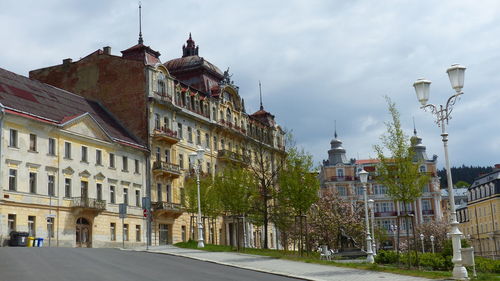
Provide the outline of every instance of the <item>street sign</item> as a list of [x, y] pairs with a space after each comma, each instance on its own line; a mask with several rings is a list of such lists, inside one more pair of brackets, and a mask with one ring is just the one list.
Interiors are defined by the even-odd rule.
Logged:
[[147, 218], [149, 214], [148, 210], [146, 209], [144, 209], [143, 212], [145, 218]]
[[145, 209], [150, 209], [151, 205], [151, 201], [149, 197], [142, 197], [142, 207]]
[[121, 218], [125, 218], [127, 213], [127, 205], [128, 204], [123, 203], [119, 204], [119, 217]]

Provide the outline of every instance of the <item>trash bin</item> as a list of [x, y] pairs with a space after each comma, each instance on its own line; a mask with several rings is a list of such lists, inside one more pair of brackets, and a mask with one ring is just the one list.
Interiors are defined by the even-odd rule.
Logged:
[[29, 236], [28, 238], [27, 236], [27, 247], [32, 247], [34, 246], [35, 238], [36, 237], [33, 237]]
[[11, 246], [15, 246], [26, 247], [27, 245], [27, 238], [29, 234], [26, 232], [22, 232], [12, 231], [10, 234], [10, 238], [9, 245]]
[[43, 245], [43, 243], [44, 239], [42, 238], [37, 238], [35, 239], [36, 243], [36, 247], [42, 247]]

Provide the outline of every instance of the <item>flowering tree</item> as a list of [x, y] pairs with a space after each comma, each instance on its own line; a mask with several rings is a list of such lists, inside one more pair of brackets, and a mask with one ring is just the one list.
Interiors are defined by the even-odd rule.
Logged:
[[327, 245], [331, 248], [335, 248], [339, 247], [339, 238], [341, 227], [345, 230], [346, 234], [354, 238], [357, 243], [361, 244], [363, 237], [363, 222], [362, 209], [357, 205], [353, 205], [349, 202], [342, 200], [337, 193], [329, 191], [323, 191], [319, 200], [311, 206], [308, 214], [309, 220], [309, 225], [311, 240], [311, 244], [315, 246], [322, 245]]

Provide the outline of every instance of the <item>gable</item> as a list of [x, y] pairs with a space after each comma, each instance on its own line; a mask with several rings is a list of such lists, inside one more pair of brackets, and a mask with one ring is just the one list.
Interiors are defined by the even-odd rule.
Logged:
[[110, 141], [110, 139], [100, 126], [96, 122], [90, 115], [85, 115], [80, 118], [77, 118], [63, 125], [63, 129], [65, 130], [85, 137], [97, 139], [105, 141]]

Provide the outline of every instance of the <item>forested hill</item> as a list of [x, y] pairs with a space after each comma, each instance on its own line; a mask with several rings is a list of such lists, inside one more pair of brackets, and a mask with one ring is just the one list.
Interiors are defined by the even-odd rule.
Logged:
[[[493, 167], [467, 166], [463, 165], [460, 167], [451, 167], [452, 179], [454, 184], [460, 187], [467, 187], [481, 174], [488, 173], [492, 171]], [[438, 170], [438, 175], [440, 178], [441, 184], [441, 188], [446, 188], [447, 186], [446, 170], [443, 168], [442, 170]], [[467, 185], [464, 184], [467, 183]]]

